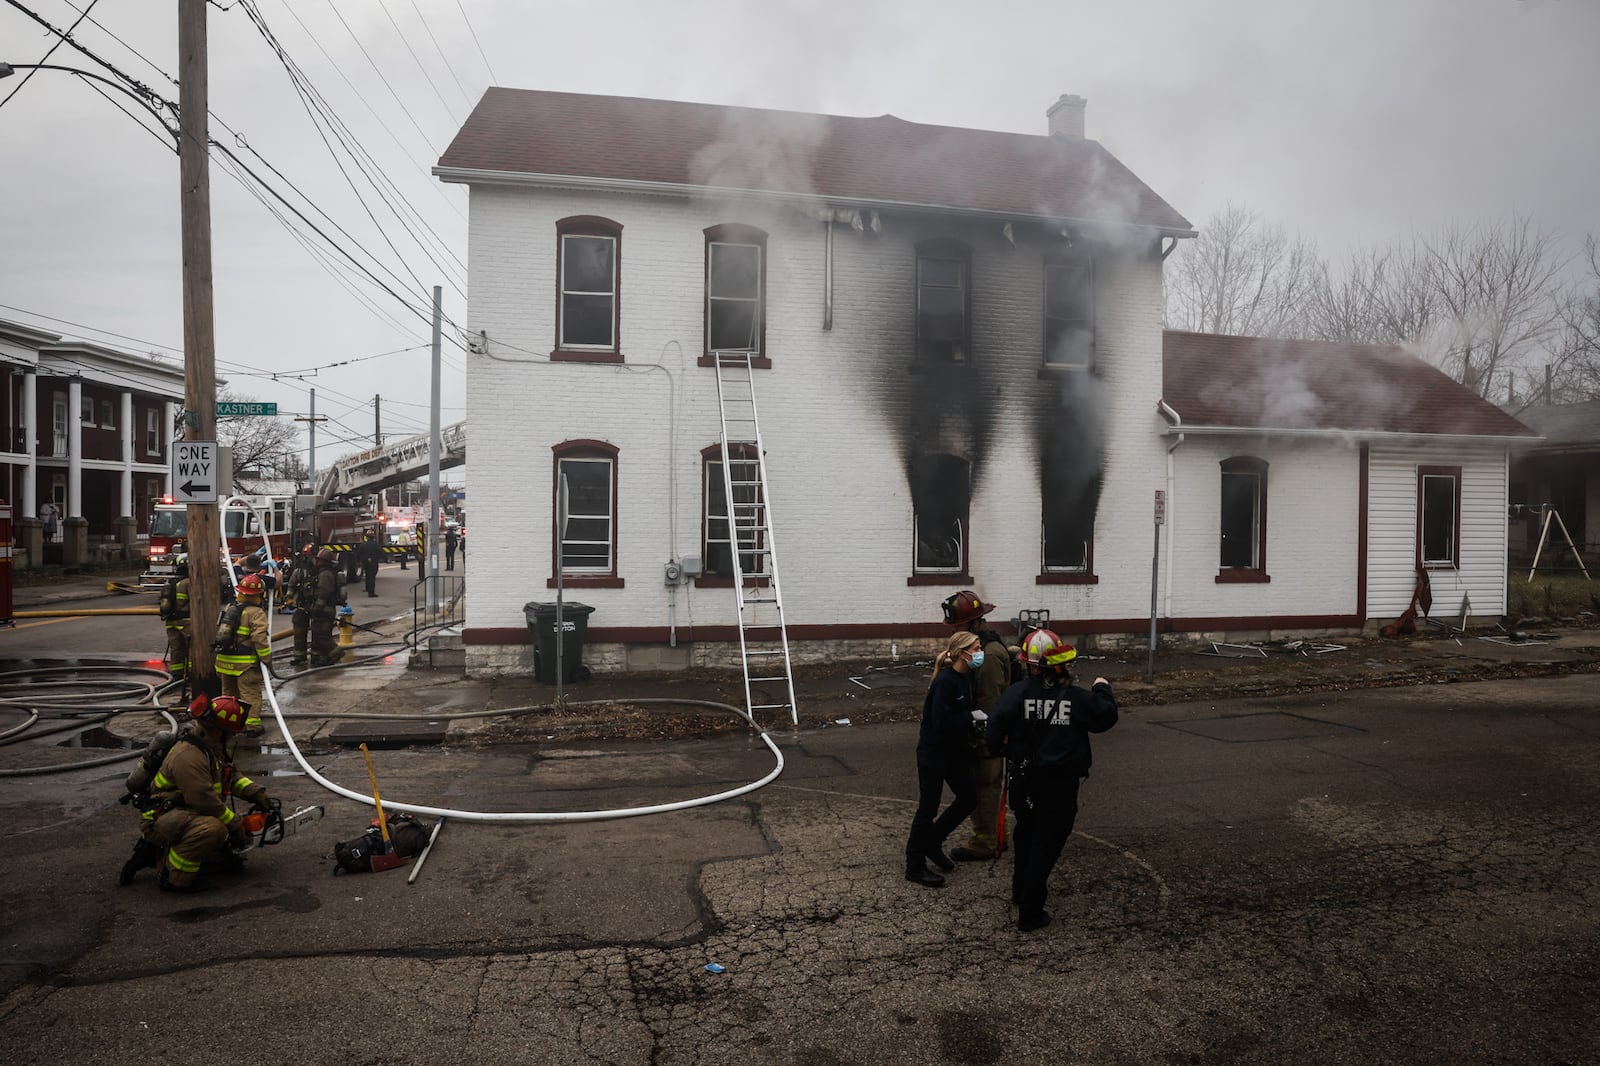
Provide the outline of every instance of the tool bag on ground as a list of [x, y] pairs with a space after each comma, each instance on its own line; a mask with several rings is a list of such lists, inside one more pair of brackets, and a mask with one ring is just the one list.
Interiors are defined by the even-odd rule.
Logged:
[[[371, 872], [372, 855], [385, 853], [381, 829], [375, 820], [361, 836], [335, 845], [332, 856], [336, 863], [334, 873]], [[406, 813], [398, 813], [387, 817], [391, 841], [397, 855], [407, 858], [417, 856], [426, 845], [433, 827]]]

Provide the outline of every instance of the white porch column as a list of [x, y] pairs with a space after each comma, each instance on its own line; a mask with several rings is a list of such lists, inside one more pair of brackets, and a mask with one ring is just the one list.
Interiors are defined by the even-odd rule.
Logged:
[[124, 390], [121, 395], [122, 455], [121, 495], [119, 517], [133, 517], [133, 459], [135, 452], [135, 428], [133, 424], [134, 407], [132, 391]]
[[27, 457], [26, 468], [23, 481], [20, 516], [37, 518], [39, 509], [37, 488], [38, 476], [38, 465], [37, 461], [38, 443], [37, 372], [29, 371], [23, 375], [22, 420], [25, 453]]
[[69, 467], [68, 472], [67, 513], [65, 517], [82, 518], [82, 420], [81, 416], [82, 378], [75, 377], [70, 379], [67, 418]]

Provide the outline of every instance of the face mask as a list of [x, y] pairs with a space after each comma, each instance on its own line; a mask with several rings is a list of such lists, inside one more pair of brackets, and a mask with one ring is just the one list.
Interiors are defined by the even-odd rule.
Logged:
[[973, 654], [969, 663], [973, 669], [981, 668], [985, 660], [985, 652], [981, 649]]

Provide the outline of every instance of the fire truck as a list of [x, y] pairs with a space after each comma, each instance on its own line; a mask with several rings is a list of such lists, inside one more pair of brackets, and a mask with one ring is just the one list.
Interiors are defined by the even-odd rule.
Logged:
[[[295, 498], [291, 495], [237, 496], [236, 501], [220, 507], [222, 533], [235, 562], [261, 546], [264, 531], [274, 559], [288, 557], [292, 551], [294, 506]], [[187, 505], [175, 503], [168, 497], [155, 505], [149, 522], [148, 553], [140, 584], [146, 588], [160, 588], [174, 572], [173, 556], [187, 541]]]

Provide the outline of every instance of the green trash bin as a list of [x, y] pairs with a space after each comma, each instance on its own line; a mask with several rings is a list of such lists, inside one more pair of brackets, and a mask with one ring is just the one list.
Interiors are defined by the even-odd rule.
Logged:
[[[554, 685], [557, 679], [556, 664], [556, 632], [557, 604], [553, 602], [527, 602], [524, 607], [525, 620], [533, 638], [535, 677], [540, 683]], [[589, 670], [582, 665], [583, 644], [588, 618], [595, 608], [578, 602], [566, 601], [560, 606], [563, 618], [562, 659], [562, 677], [567, 682], [588, 680]]]

